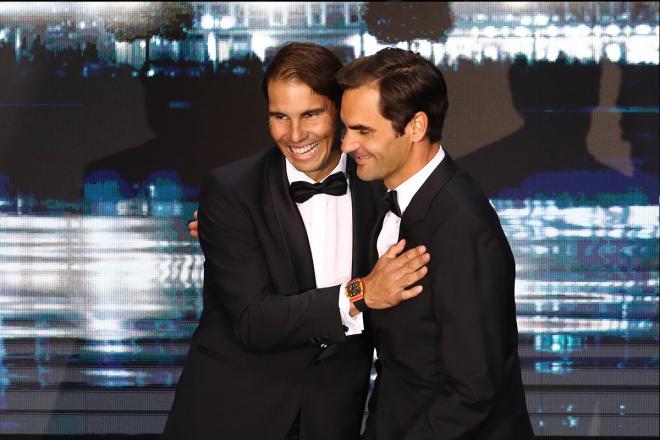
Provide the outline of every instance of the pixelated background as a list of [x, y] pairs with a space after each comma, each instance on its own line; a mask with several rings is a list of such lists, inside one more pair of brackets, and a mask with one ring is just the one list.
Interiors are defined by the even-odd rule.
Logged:
[[264, 100], [259, 88], [263, 71], [279, 45], [289, 41], [311, 41], [331, 48], [345, 63], [391, 45], [417, 51], [437, 64], [447, 79], [450, 104], [442, 146], [480, 182], [498, 212], [517, 261], [516, 295], [521, 357], [527, 402], [535, 432], [542, 436], [654, 436], [658, 434], [658, 300], [659, 255], [658, 166], [658, 2], [320, 3], [104, 2], [0, 3], [0, 434], [145, 434], [161, 432], [201, 307], [203, 254], [185, 226], [195, 209], [200, 180], [209, 169], [271, 146]]

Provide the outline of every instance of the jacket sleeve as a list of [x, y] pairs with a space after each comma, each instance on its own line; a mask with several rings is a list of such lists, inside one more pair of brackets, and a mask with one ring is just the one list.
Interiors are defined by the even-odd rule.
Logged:
[[234, 190], [217, 173], [208, 175], [202, 183], [199, 206], [199, 238], [205, 258], [204, 269], [205, 308], [210, 304], [221, 309], [236, 337], [248, 350], [259, 352], [279, 351], [310, 345], [328, 344], [346, 341], [338, 307], [339, 286], [311, 290], [303, 292], [275, 292], [271, 277], [271, 269], [266, 260], [249, 211], [238, 199]]
[[475, 432], [487, 419], [497, 404], [501, 393], [507, 389], [517, 366], [517, 335], [514, 297], [515, 265], [506, 238], [499, 227], [474, 218], [456, 218], [447, 222], [436, 234], [431, 252], [433, 264], [431, 275], [434, 315], [438, 327], [436, 345], [441, 373], [445, 379], [443, 389], [439, 391], [434, 401], [423, 411], [405, 436], [406, 440], [437, 439], [439, 434], [445, 440], [473, 438]]

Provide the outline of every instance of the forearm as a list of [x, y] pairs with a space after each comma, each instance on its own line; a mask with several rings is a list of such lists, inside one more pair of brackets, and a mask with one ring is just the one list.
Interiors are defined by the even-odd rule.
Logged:
[[308, 345], [315, 345], [337, 343], [346, 341], [338, 307], [336, 293], [339, 287], [330, 287], [322, 289], [316, 289], [292, 295], [278, 295], [270, 292], [257, 296], [238, 316], [235, 323], [235, 333], [237, 337], [245, 347], [253, 351], [263, 352], [290, 349]]
[[207, 256], [205, 267], [205, 289], [209, 304], [222, 310], [224, 316], [233, 332], [236, 339], [249, 350], [257, 352], [283, 350], [309, 345], [316, 345], [343, 342], [345, 337], [337, 301], [338, 286], [310, 290], [303, 292], [283, 292], [275, 290], [270, 278], [268, 268], [253, 251], [242, 255], [235, 253], [231, 259], [220, 256], [226, 252], [218, 250], [212, 251], [205, 245]]

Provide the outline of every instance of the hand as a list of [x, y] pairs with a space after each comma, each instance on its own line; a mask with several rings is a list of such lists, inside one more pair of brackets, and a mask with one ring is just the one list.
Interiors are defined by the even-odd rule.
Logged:
[[198, 231], [198, 212], [197, 210], [193, 212], [194, 220], [190, 221], [188, 224], [189, 234], [190, 232], [191, 237], [195, 238], [199, 238]]
[[397, 305], [402, 301], [410, 299], [422, 293], [422, 286], [416, 286], [410, 289], [406, 289], [422, 279], [428, 271], [426, 265], [430, 260], [430, 254], [426, 252], [425, 246], [419, 246], [401, 254], [405, 246], [405, 240], [402, 240], [390, 247], [380, 258], [369, 275], [362, 279], [365, 290], [365, 301], [368, 307], [374, 309], [386, 309]]

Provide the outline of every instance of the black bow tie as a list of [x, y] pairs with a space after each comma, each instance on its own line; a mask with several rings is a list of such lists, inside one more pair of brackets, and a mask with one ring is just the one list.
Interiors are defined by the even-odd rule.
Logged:
[[298, 181], [291, 183], [289, 191], [294, 201], [298, 203], [303, 203], [315, 195], [323, 193], [336, 196], [343, 195], [347, 193], [347, 181], [345, 176], [342, 172], [338, 172], [329, 176], [322, 183], [311, 183], [300, 181]]
[[399, 217], [403, 216], [402, 215], [397, 199], [397, 192], [393, 190], [385, 193], [383, 201], [384, 199], [385, 208], [393, 213]]

